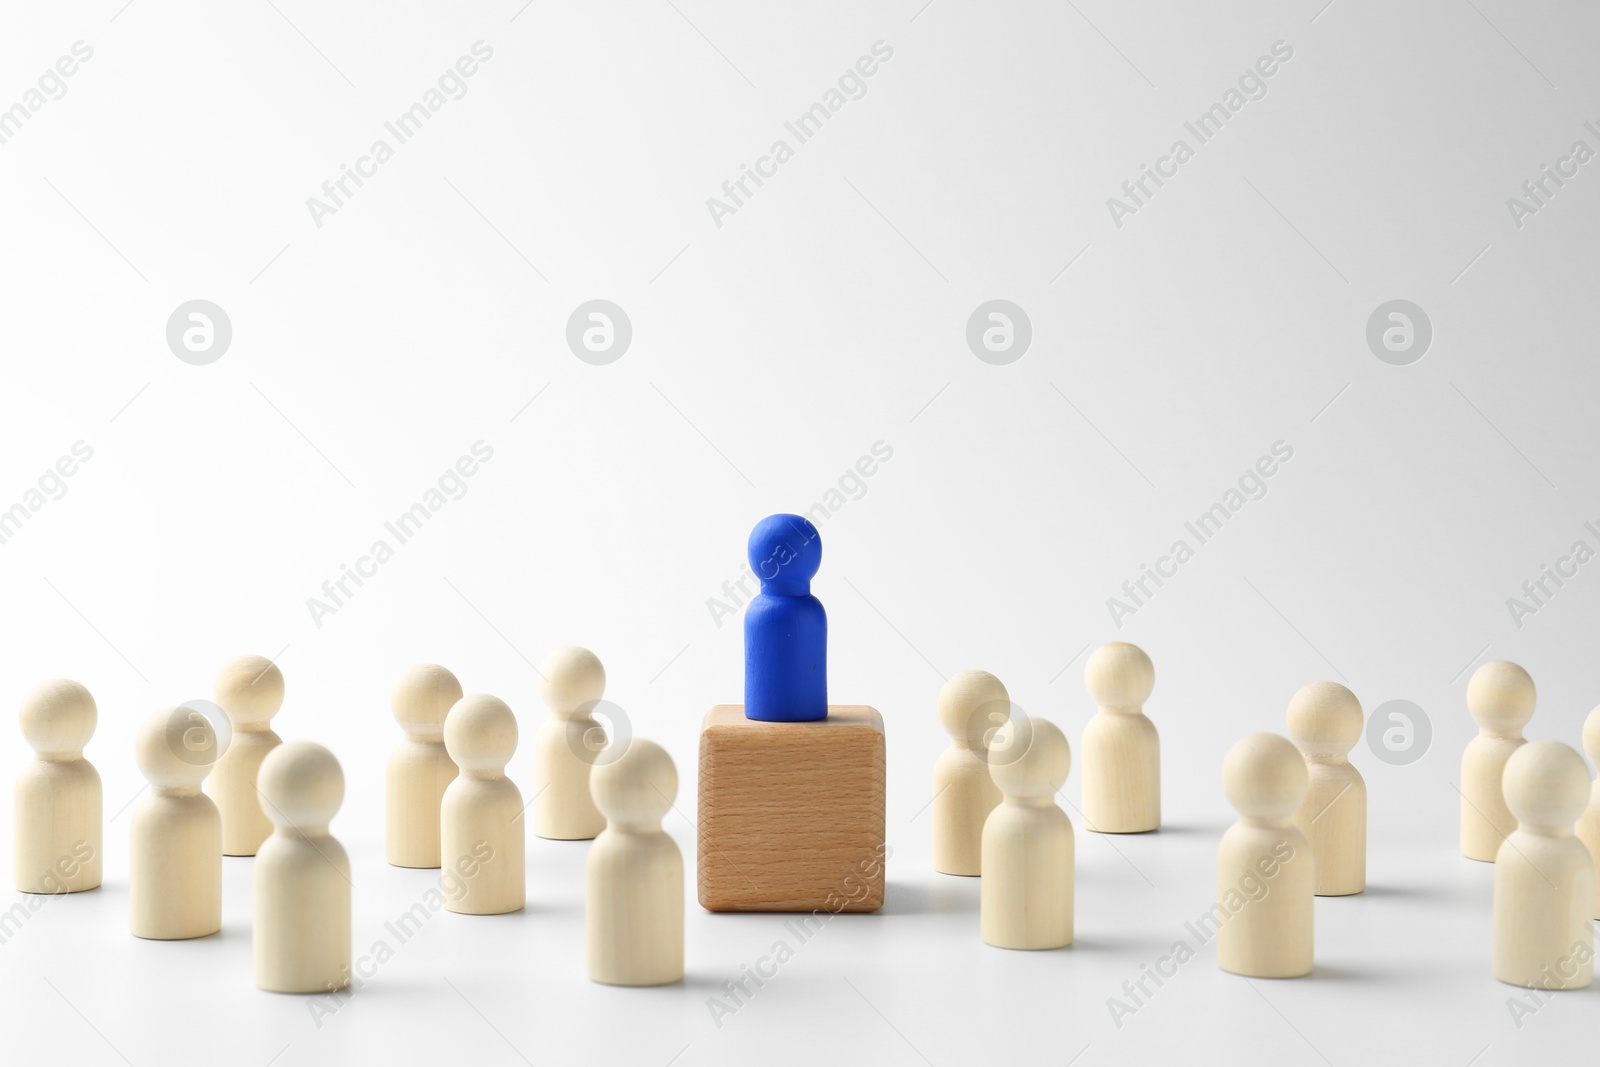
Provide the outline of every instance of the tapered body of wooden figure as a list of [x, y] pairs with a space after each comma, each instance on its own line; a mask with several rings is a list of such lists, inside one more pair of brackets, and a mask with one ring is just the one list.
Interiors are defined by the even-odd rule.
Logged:
[[1521, 733], [1535, 711], [1536, 689], [1526, 670], [1511, 662], [1497, 661], [1484, 664], [1472, 675], [1467, 692], [1468, 709], [1479, 728], [1479, 734], [1469, 742], [1464, 753], [1461, 773], [1460, 842], [1464, 857], [1493, 863], [1502, 843], [1517, 824], [1504, 800], [1500, 780], [1509, 757], [1526, 742]]
[[1348, 753], [1361, 738], [1364, 727], [1364, 713], [1355, 695], [1343, 685], [1325, 681], [1308, 684], [1294, 695], [1287, 710], [1287, 733], [1304, 757], [1309, 778], [1309, 789], [1294, 821], [1310, 841], [1314, 865], [1316, 896], [1338, 896], [1362, 893], [1366, 884], [1367, 789], [1361, 773], [1348, 761]]
[[525, 907], [525, 834], [521, 793], [505, 774], [505, 767], [514, 754], [519, 734], [514, 714], [504, 702], [485, 693], [465, 696], [447, 713], [443, 733], [446, 748], [461, 772], [446, 790], [441, 807], [441, 860], [446, 890], [445, 908], [463, 914], [504, 914]]
[[213, 698], [229, 719], [232, 735], [203, 788], [216, 804], [222, 819], [223, 854], [229, 856], [253, 856], [272, 830], [272, 822], [263, 811], [257, 789], [257, 774], [266, 755], [282, 741], [271, 728], [271, 719], [279, 712], [284, 698], [284, 679], [277, 665], [263, 656], [245, 655], [224, 664], [214, 680]]
[[1007, 690], [997, 678], [983, 670], [968, 670], [951, 677], [938, 696], [938, 717], [952, 744], [939, 756], [933, 772], [932, 827], [932, 860], [935, 871], [951, 875], [974, 876], [980, 875], [983, 826], [991, 812], [1002, 800], [987, 763], [987, 745], [992, 736], [1009, 718], [1010, 702]]
[[1015, 713], [993, 734], [987, 755], [991, 773], [1004, 798], [986, 819], [982, 837], [980, 924], [983, 941], [1000, 948], [1037, 950], [1060, 948], [1072, 944], [1074, 929], [1074, 832], [1068, 816], [1056, 805], [1054, 796], [1068, 777], [1072, 758], [1065, 735], [1050, 721]]
[[275, 829], [258, 851], [253, 874], [254, 912], [253, 949], [256, 987], [284, 993], [323, 993], [347, 987], [351, 980], [352, 941], [350, 865], [346, 851], [330, 832], [330, 823], [344, 799], [344, 777], [338, 760], [324, 746], [306, 741], [290, 741], [273, 750], [263, 762], [257, 785]]
[[678, 846], [660, 825], [676, 796], [678, 781], [673, 760], [658, 744], [634, 738], [620, 756], [596, 766], [590, 780], [595, 803], [607, 819], [607, 827], [597, 837], [587, 854], [585, 908], [588, 976], [595, 981], [612, 985], [645, 986], [676, 982], [684, 976], [684, 865]]
[[534, 798], [530, 811], [533, 832], [541, 838], [557, 840], [593, 840], [606, 824], [591, 795], [589, 774], [606, 745], [606, 734], [591, 714], [604, 692], [606, 677], [602, 664], [592, 652], [578, 647], [563, 647], [550, 654], [541, 665], [540, 692], [550, 712], [534, 736]]
[[1578, 752], [1557, 741], [1533, 741], [1519, 748], [1506, 763], [1503, 779], [1504, 797], [1519, 823], [1503, 844], [1495, 862], [1493, 970], [1496, 978], [1511, 985], [1552, 990], [1586, 988], [1593, 980], [1595, 869], [1589, 850], [1574, 834], [1574, 825], [1589, 800], [1590, 786], [1587, 766]]
[[404, 732], [404, 738], [391, 754], [387, 770], [386, 861], [393, 866], [411, 868], [437, 868], [441, 867], [440, 814], [443, 795], [459, 771], [443, 745], [443, 723], [448, 712], [464, 695], [457, 677], [441, 665], [421, 664], [407, 670], [393, 688], [391, 702], [394, 717]]
[[82, 752], [97, 726], [97, 707], [88, 690], [74, 681], [59, 679], [40, 684], [24, 700], [20, 714], [22, 734], [35, 753], [18, 774], [14, 790], [14, 883], [18, 892], [48, 894], [80, 892], [100, 887], [102, 879], [103, 800], [101, 778]]
[[200, 711], [188, 705], [162, 710], [147, 720], [135, 737], [136, 762], [150, 784], [150, 791], [137, 802], [131, 814], [130, 897], [132, 934], [142, 938], [169, 940], [207, 936], [221, 930], [221, 884], [222, 862], [221, 817], [215, 804], [200, 788], [221, 753], [218, 727]]
[[1151, 832], [1160, 826], [1160, 746], [1157, 730], [1142, 709], [1154, 686], [1154, 669], [1149, 657], [1135, 645], [1118, 641], [1098, 648], [1085, 665], [1085, 684], [1098, 709], [1085, 726], [1081, 756], [1085, 829], [1105, 833]]
[[1250, 977], [1289, 978], [1310, 974], [1314, 964], [1314, 858], [1310, 842], [1293, 821], [1309, 790], [1309, 776], [1303, 756], [1293, 744], [1279, 735], [1262, 733], [1244, 737], [1229, 750], [1223, 765], [1223, 789], [1241, 817], [1223, 836], [1218, 852], [1217, 897], [1211, 919], [1217, 926], [1217, 959], [1222, 970]]
[[[1590, 784], [1590, 794], [1585, 810], [1576, 825], [1577, 836], [1585, 844], [1594, 860], [1596, 868], [1596, 892], [1593, 908], [1593, 917], [1600, 920], [1600, 777]], [[1582, 744], [1590, 762], [1600, 771], [1600, 707], [1595, 707], [1587, 717], [1582, 734]]]

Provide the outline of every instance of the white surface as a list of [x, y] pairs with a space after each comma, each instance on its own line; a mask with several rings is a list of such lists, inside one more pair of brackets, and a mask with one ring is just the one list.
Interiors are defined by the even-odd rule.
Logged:
[[[95, 55], [0, 151], [5, 364], [0, 507], [11, 505], [78, 439], [95, 454], [0, 552], [0, 708], [51, 674], [81, 679], [97, 697], [108, 819], [136, 793], [133, 726], [154, 708], [206, 695], [216, 667], [244, 650], [279, 657], [289, 691], [276, 730], [335, 750], [350, 786], [334, 829], [353, 853], [358, 955], [432, 882], [382, 863], [383, 760], [397, 737], [387, 690], [406, 664], [433, 659], [513, 705], [527, 738], [541, 714], [531, 665], [560, 643], [594, 648], [635, 728], [674, 754], [692, 816], [698, 719], [741, 691], [739, 619], [712, 625], [705, 601], [739, 573], [748, 528], [766, 512], [809, 509], [879, 439], [895, 453], [823, 530], [833, 699], [878, 706], [889, 728], [890, 901], [882, 915], [836, 919], [719, 1030], [706, 1001], [786, 935], [781, 917], [689, 915], [686, 983], [664, 990], [601, 989], [582, 978], [581, 846], [530, 842], [529, 910], [495, 920], [437, 914], [341, 1012], [316, 1026], [303, 999], [257, 993], [249, 970], [249, 862], [227, 860], [224, 935], [188, 945], [141, 943], [127, 934], [127, 814], [108, 825], [105, 889], [50, 904], [0, 947], [8, 1061], [158, 1064], [406, 1062], [875, 1063], [1076, 1062], [1515, 1063], [1587, 1048], [1600, 989], [1565, 995], [1516, 1026], [1489, 971], [1490, 869], [1454, 855], [1465, 681], [1475, 662], [1505, 656], [1530, 668], [1542, 695], [1528, 734], [1573, 742], [1600, 689], [1593, 667], [1600, 581], [1585, 568], [1518, 629], [1505, 601], [1598, 521], [1591, 321], [1598, 192], [1586, 168], [1518, 230], [1504, 201], [1581, 137], [1595, 97], [1595, 12], [1571, 4], [1533, 12], [1504, 3], [1116, 5], [714, 5], [235, 5], [111, 3], [13, 11], [0, 38], [1, 106], [82, 38]], [[977, 883], [929, 874], [926, 815], [940, 676], [981, 665], [1076, 742], [1088, 713], [1081, 650], [1113, 636], [1141, 643], [1155, 659], [1167, 830], [1108, 842], [1079, 830], [1076, 947], [1038, 956], [987, 949], [977, 937]], [[1309, 980], [1253, 984], [1218, 973], [1208, 947], [1118, 1030], [1105, 1004], [1211, 903], [1214, 841], [1229, 817], [1217, 777], [1223, 751], [1245, 731], [1281, 728], [1289, 695], [1318, 676], [1346, 680], [1367, 707], [1406, 697], [1432, 717], [1433, 749], [1409, 768], [1353, 753], [1371, 788], [1371, 892], [1317, 903], [1318, 970]], [[1280, 439], [1295, 457], [1144, 609], [1114, 628], [1104, 603]], [[1295, 58], [1121, 230], [1104, 203], [1281, 38]], [[320, 230], [304, 203], [481, 38], [495, 57]], [[319, 629], [305, 604], [480, 439], [495, 452], [455, 499]], [[881, 39], [894, 59], [720, 229], [704, 204]], [[619, 302], [633, 320], [632, 349], [606, 368], [579, 362], [562, 339], [571, 310], [596, 296]], [[233, 320], [233, 347], [210, 367], [181, 364], [165, 346], [167, 316], [193, 297], [217, 301]], [[1409, 368], [1379, 363], [1363, 338], [1373, 308], [1403, 296], [1428, 310], [1434, 347]], [[979, 363], [963, 339], [971, 309], [998, 296], [1028, 310], [1034, 347], [1012, 366]], [[0, 730], [0, 763], [24, 758], [16, 729]], [[525, 749], [511, 767], [525, 794], [532, 769]], [[693, 870], [690, 824], [670, 821]]]

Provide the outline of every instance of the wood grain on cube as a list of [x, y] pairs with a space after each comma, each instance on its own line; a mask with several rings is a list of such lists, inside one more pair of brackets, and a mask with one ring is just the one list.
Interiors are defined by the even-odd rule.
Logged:
[[799, 911], [872, 912], [883, 906], [885, 821], [885, 737], [881, 714], [867, 706], [830, 706], [827, 719], [808, 722], [762, 722], [746, 719], [741, 705], [720, 705], [708, 712], [701, 731], [698, 836], [698, 879], [700, 904], [711, 911]]

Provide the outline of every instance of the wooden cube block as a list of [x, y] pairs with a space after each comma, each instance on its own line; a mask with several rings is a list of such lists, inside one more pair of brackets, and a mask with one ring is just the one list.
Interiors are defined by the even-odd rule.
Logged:
[[886, 774], [884, 726], [879, 712], [867, 706], [830, 706], [825, 720], [793, 723], [747, 720], [742, 705], [719, 705], [706, 714], [700, 737], [698, 819], [698, 896], [708, 911], [830, 912], [872, 912], [882, 907], [884, 892]]

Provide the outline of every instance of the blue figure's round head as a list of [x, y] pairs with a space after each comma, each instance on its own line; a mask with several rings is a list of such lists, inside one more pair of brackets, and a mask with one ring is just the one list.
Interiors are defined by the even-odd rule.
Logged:
[[810, 580], [820, 568], [822, 549], [819, 532], [811, 522], [802, 516], [790, 514], [776, 514], [761, 520], [753, 530], [748, 543], [748, 555], [750, 566], [765, 588], [775, 593], [791, 595], [808, 592]]

